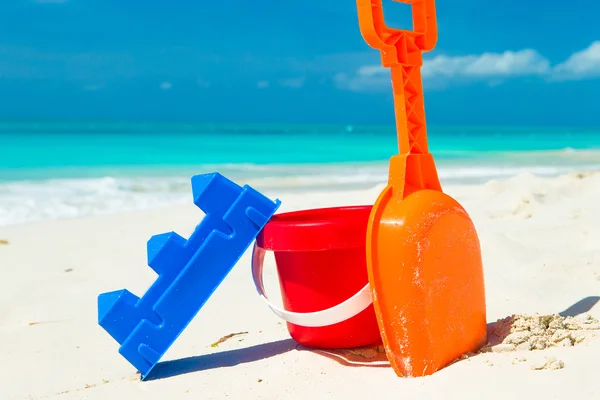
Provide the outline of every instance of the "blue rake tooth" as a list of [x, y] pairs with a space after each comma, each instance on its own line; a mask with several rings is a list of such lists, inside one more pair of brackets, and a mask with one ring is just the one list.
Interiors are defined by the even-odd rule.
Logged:
[[[167, 274], [174, 275], [182, 269], [191, 255], [183, 257], [186, 252], [189, 253], [186, 248], [186, 240], [174, 232], [170, 232], [152, 236], [147, 243], [147, 251], [148, 265], [159, 275]], [[176, 260], [181, 262], [175, 263]]]
[[136, 314], [136, 304], [140, 299], [124, 288], [123, 290], [115, 291], [101, 294], [98, 298], [98, 322], [117, 342], [122, 343], [133, 330], [138, 323], [132, 316]]

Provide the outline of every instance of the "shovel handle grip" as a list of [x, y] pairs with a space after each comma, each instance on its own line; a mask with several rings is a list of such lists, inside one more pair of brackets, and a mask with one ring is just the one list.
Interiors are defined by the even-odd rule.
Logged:
[[[438, 34], [435, 7], [435, 0], [393, 0], [400, 3], [410, 4], [412, 8], [413, 31], [390, 28], [385, 24], [382, 0], [357, 0], [357, 5], [360, 31], [368, 45], [381, 51], [383, 67], [390, 67], [397, 64], [420, 66], [421, 62], [420, 53], [430, 51], [436, 46]], [[407, 54], [403, 43], [404, 39], [410, 41], [418, 51], [419, 55]]]
[[428, 154], [428, 150], [422, 81], [420, 68], [422, 64], [422, 52], [431, 50], [435, 47], [437, 40], [437, 26], [435, 8], [435, 0], [395, 0], [411, 5], [414, 31], [393, 29], [386, 26], [381, 0], [357, 0], [359, 23], [362, 36], [369, 46], [381, 50], [382, 65], [391, 69], [392, 86], [393, 90], [399, 151], [400, 154]]

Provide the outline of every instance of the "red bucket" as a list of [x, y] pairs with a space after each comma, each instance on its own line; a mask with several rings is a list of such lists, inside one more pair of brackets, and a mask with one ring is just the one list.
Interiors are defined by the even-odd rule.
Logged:
[[[253, 275], [257, 290], [273, 311], [287, 322], [288, 331], [295, 341], [306, 346], [318, 348], [350, 348], [382, 343], [369, 289], [365, 247], [367, 223], [372, 206], [354, 206], [350, 207], [326, 208], [285, 213], [274, 215], [257, 237], [253, 255]], [[271, 303], [265, 295], [261, 271], [266, 250], [274, 251], [284, 309], [279, 308]]]

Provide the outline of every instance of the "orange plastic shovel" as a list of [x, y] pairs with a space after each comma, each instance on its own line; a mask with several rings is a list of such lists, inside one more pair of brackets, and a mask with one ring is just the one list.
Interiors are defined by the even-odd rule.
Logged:
[[371, 212], [367, 233], [367, 265], [374, 306], [386, 353], [395, 372], [400, 376], [422, 376], [434, 373], [465, 353], [476, 350], [486, 342], [486, 315], [484, 281], [480, 245], [475, 228], [469, 216], [457, 201], [442, 192], [433, 157], [428, 150], [421, 76], [422, 52], [432, 50], [437, 42], [437, 32], [434, 0], [399, 0], [412, 5], [414, 31], [394, 30], [385, 25], [381, 0], [357, 0], [360, 29], [366, 44], [381, 51], [382, 65], [391, 69], [399, 150], [390, 160], [388, 185], [379, 196]]

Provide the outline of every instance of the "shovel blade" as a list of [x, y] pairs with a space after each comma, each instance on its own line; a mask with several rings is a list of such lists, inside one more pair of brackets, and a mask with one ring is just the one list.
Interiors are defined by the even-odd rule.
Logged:
[[370, 218], [367, 237], [367, 261], [374, 306], [387, 356], [396, 374], [400, 376], [415, 377], [429, 375], [443, 368], [463, 354], [476, 350], [486, 343], [486, 313], [484, 280], [480, 244], [474, 225], [465, 210], [451, 197], [438, 190], [419, 190], [405, 197], [394, 195], [391, 187], [387, 187], [374, 205]]

